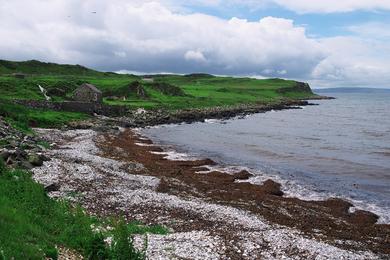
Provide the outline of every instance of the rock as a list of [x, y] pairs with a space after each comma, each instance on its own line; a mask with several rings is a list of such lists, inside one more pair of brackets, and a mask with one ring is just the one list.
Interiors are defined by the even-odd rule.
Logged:
[[284, 193], [281, 190], [281, 186], [280, 184], [273, 181], [273, 180], [270, 179], [264, 182], [262, 187], [266, 193], [277, 196], [283, 196]]
[[246, 180], [253, 176], [254, 175], [245, 170], [243, 170], [239, 172], [233, 174], [235, 180]]
[[11, 165], [15, 163], [14, 162], [12, 158], [10, 157], [9, 156], [6, 162], [7, 165]]
[[19, 161], [18, 163], [17, 161], [17, 166], [18, 166], [25, 169], [30, 170], [34, 167], [32, 164], [26, 161]]
[[8, 150], [4, 150], [0, 152], [0, 158], [1, 158], [5, 161], [7, 161], [8, 157], [11, 155], [9, 151]]
[[22, 160], [27, 157], [27, 152], [24, 151], [24, 150], [17, 148], [16, 147], [15, 154], [15, 155], [18, 160]]
[[50, 161], [51, 159], [45, 155], [41, 154], [42, 155], [39, 155], [42, 160], [45, 161]]
[[376, 223], [379, 218], [376, 214], [366, 211], [362, 210], [358, 210], [351, 214], [349, 221], [354, 224], [363, 226], [372, 225], [376, 224]]
[[34, 166], [41, 166], [43, 165], [43, 161], [42, 157], [34, 153], [28, 156], [28, 162], [32, 164]]
[[53, 184], [50, 184], [44, 187], [44, 189], [47, 193], [55, 191], [58, 191], [60, 188], [59, 184], [55, 183], [51, 183]]
[[342, 215], [347, 215], [349, 210], [349, 208], [353, 206], [351, 203], [339, 198], [329, 198], [328, 200], [321, 202], [322, 205], [331, 209], [332, 209], [333, 212]]

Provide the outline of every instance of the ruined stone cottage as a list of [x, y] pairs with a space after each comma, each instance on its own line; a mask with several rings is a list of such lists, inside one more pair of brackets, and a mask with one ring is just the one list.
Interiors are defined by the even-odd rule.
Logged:
[[102, 92], [93, 85], [91, 84], [85, 83], [80, 86], [80, 87], [76, 89], [73, 95], [73, 100], [81, 102], [101, 103], [103, 99], [102, 96]]

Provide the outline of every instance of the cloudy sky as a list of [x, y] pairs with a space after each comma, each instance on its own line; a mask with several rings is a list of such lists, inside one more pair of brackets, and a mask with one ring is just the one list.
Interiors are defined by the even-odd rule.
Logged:
[[125, 71], [149, 73], [169, 72], [178, 73], [204, 72], [222, 75], [289, 78], [308, 81], [315, 87], [334, 87], [357, 86], [390, 88], [390, 0], [329, 0], [325, 1], [303, 0], [160, 0], [76, 0], [0, 0], [0, 59], [19, 60], [35, 59], [61, 63], [80, 64], [104, 71]]

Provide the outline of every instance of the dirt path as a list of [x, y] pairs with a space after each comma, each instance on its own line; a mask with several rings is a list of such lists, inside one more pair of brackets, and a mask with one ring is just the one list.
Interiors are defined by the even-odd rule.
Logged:
[[367, 212], [348, 213], [349, 205], [340, 200], [332, 200], [324, 202], [307, 202], [283, 197], [278, 184], [270, 181], [261, 186], [249, 184], [244, 180], [250, 176], [244, 172], [234, 175], [216, 172], [197, 173], [201, 170], [207, 170], [202, 166], [214, 163], [210, 160], [192, 161], [171, 161], [164, 159], [161, 149], [152, 145], [150, 141], [138, 136], [130, 130], [99, 133], [92, 130], [38, 130], [49, 141], [57, 143], [56, 148], [47, 152], [52, 160], [45, 163], [43, 167], [34, 169], [34, 178], [45, 185], [56, 184], [60, 189], [50, 192], [50, 196], [69, 198], [80, 203], [90, 212], [99, 215], [124, 215], [129, 220], [139, 220], [147, 224], [163, 224], [172, 229], [172, 233], [164, 236], [156, 235], [149, 235], [147, 256], [151, 259], [278, 259], [286, 258], [301, 259], [313, 258], [320, 259], [369, 259], [384, 258], [388, 253], [389, 227], [385, 225], [374, 225], [375, 217]]

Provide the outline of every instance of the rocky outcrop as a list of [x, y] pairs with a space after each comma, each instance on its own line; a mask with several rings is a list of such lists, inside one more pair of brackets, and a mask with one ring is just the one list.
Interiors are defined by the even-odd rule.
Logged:
[[280, 93], [296, 92], [301, 93], [308, 93], [313, 94], [313, 93], [311, 89], [309, 84], [308, 83], [300, 82], [296, 82], [296, 85], [291, 87], [286, 87], [278, 89], [277, 92]]
[[42, 153], [47, 149], [41, 144], [45, 144], [37, 137], [32, 135], [28, 135], [22, 132], [15, 129], [4, 120], [0, 116], [0, 157], [8, 166], [21, 168], [30, 169], [37, 166], [41, 166], [45, 160], [49, 160]]
[[260, 113], [272, 110], [294, 109], [298, 109], [302, 106], [310, 105], [309, 101], [301, 100], [286, 100], [273, 104], [245, 104], [227, 107], [218, 107], [195, 109], [179, 110], [175, 111], [161, 110], [151, 110], [139, 112], [140, 111], [129, 111], [127, 116], [116, 118], [117, 123], [125, 127], [142, 127], [163, 124], [181, 123], [184, 122], [188, 123], [204, 121], [206, 119], [227, 119], [235, 117], [242, 117], [249, 114]]

